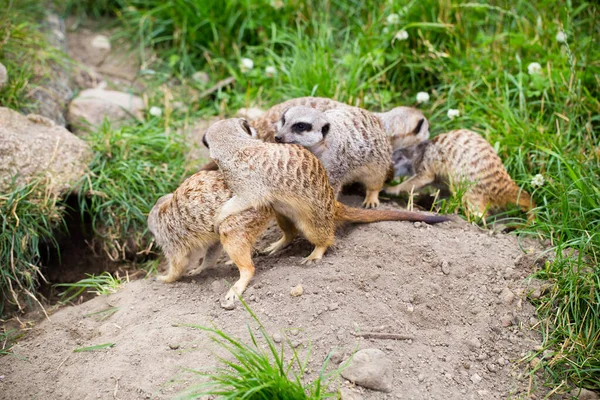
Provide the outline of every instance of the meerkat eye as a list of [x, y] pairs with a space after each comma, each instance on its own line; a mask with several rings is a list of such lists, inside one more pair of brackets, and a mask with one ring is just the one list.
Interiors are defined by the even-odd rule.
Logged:
[[299, 133], [312, 130], [312, 125], [308, 123], [300, 122], [296, 123], [292, 126], [293, 131]]
[[252, 131], [248, 122], [244, 119], [242, 123], [242, 126], [246, 132], [247, 132], [249, 136], [253, 136], [252, 133]]
[[283, 114], [281, 118], [281, 123], [283, 127], [285, 124], [285, 114]]

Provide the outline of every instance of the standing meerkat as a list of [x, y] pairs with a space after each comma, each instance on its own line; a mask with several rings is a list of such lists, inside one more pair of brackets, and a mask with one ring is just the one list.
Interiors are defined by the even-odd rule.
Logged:
[[535, 205], [529, 194], [523, 190], [512, 180], [492, 146], [482, 137], [473, 131], [462, 129], [442, 134], [430, 140], [408, 148], [396, 150], [393, 154], [394, 172], [395, 176], [412, 176], [399, 185], [385, 188], [386, 193], [397, 195], [401, 192], [409, 192], [420, 189], [434, 182], [441, 182], [448, 185], [452, 193], [456, 193], [457, 186], [463, 183], [469, 185], [463, 197], [468, 209], [476, 215], [484, 217], [489, 208], [503, 208], [510, 204], [515, 204], [528, 214], [528, 221], [534, 220], [533, 209]]
[[[429, 123], [422, 112], [416, 108], [399, 106], [383, 113], [373, 113], [382, 123], [393, 150], [414, 145], [429, 138]], [[274, 142], [278, 129], [278, 125], [284, 112], [289, 109], [296, 106], [303, 106], [322, 111], [326, 111], [339, 108], [352, 107], [344, 103], [323, 97], [302, 97], [285, 101], [272, 107], [259, 117], [250, 122], [254, 137], [267, 142]], [[203, 170], [217, 170], [217, 165], [211, 161], [201, 168]]]
[[371, 113], [357, 107], [347, 107], [322, 111], [303, 106], [296, 106], [289, 109], [282, 115], [275, 141], [279, 143], [299, 144], [312, 152], [323, 164], [336, 197], [344, 184], [359, 182], [366, 186], [366, 196], [362, 206], [373, 208], [379, 205], [379, 193], [386, 181], [391, 178], [392, 149], [384, 131], [380, 120]]
[[[372, 222], [390, 220], [423, 221], [429, 223], [443, 222], [449, 219], [442, 216], [403, 211], [380, 211], [364, 210], [348, 207], [336, 201], [333, 190], [321, 162], [309, 151], [301, 146], [266, 143], [252, 137], [252, 130], [245, 119], [235, 118], [217, 122], [208, 129], [205, 138], [211, 157], [218, 164], [226, 183], [233, 193], [233, 197], [224, 204], [215, 219], [215, 230], [220, 231], [220, 224], [230, 216], [236, 215], [250, 209], [272, 208], [278, 216], [298, 228], [315, 247], [313, 251], [302, 263], [321, 259], [327, 248], [333, 244], [336, 225], [342, 222]], [[286, 245], [284, 237], [274, 245], [274, 251]]]
[[[214, 219], [222, 205], [231, 198], [232, 194], [219, 171], [201, 171], [186, 179], [173, 193], [162, 196], [151, 209], [148, 218], [148, 227], [158, 245], [162, 248], [169, 265], [167, 273], [158, 277], [158, 280], [168, 283], [178, 280], [183, 274], [188, 266], [197, 266], [200, 258], [204, 257], [202, 264], [196, 272], [212, 267], [217, 261], [223, 249], [240, 270], [240, 278], [228, 292], [222, 305], [227, 309], [231, 306], [236, 293], [242, 293], [254, 275], [254, 266], [252, 260], [252, 252], [256, 241], [276, 214], [269, 208], [247, 210], [224, 221], [218, 235], [214, 230]], [[291, 241], [295, 235], [294, 228], [283, 225], [284, 235], [293, 234]]]

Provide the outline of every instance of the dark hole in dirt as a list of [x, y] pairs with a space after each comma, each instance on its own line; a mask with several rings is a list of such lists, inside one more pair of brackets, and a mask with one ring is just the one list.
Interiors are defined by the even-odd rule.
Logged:
[[[56, 303], [59, 299], [59, 294], [67, 288], [54, 286], [59, 283], [74, 283], [86, 278], [90, 274], [97, 275], [106, 271], [124, 277], [135, 272], [135, 265], [126, 263], [111, 261], [109, 257], [102, 251], [95, 237], [90, 216], [84, 212], [82, 216], [78, 196], [72, 195], [65, 199], [66, 207], [64, 215], [65, 226], [55, 231], [56, 246], [49, 242], [41, 243], [40, 248], [40, 262], [42, 266], [42, 272], [48, 282], [41, 282], [40, 293], [51, 303]], [[84, 293], [83, 301], [95, 296], [92, 294]]]

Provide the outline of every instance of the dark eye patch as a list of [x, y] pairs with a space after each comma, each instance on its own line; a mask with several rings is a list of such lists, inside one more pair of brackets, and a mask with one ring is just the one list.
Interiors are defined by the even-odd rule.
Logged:
[[312, 125], [308, 123], [300, 122], [299, 122], [292, 125], [292, 131], [294, 131], [296, 133], [300, 133], [312, 130]]

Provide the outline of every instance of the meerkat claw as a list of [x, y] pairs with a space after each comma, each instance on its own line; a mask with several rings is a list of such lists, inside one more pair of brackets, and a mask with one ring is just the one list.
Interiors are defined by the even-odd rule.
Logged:
[[272, 255], [276, 253], [286, 247], [290, 242], [284, 237], [273, 243], [266, 248], [264, 249], [263, 254]]

